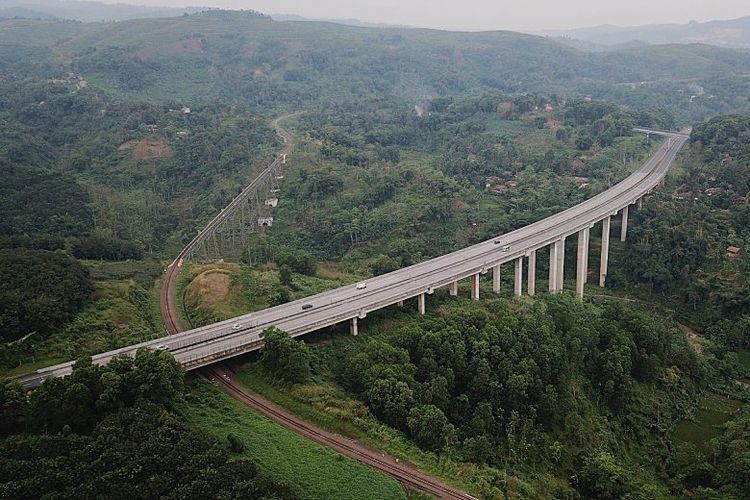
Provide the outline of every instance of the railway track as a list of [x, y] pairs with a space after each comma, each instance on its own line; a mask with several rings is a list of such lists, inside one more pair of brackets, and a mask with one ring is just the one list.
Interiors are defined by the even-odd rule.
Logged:
[[[369, 466], [394, 478], [403, 484], [441, 498], [452, 499], [474, 499], [470, 495], [424, 474], [392, 457], [383, 454], [338, 435], [333, 434], [312, 425], [298, 418], [276, 405], [248, 391], [234, 382], [226, 370], [214, 366], [204, 368], [198, 371], [199, 376], [214, 380], [231, 396], [288, 429], [319, 444], [330, 448], [343, 455]], [[169, 335], [181, 333], [184, 329], [180, 321], [174, 290], [176, 281], [182, 268], [183, 260], [190, 252], [191, 242], [180, 253], [166, 271], [160, 292], [160, 310]], [[276, 118], [272, 124], [277, 134], [283, 139], [285, 146], [280, 155], [288, 155], [293, 151], [294, 145], [292, 134], [281, 127], [280, 122], [284, 119], [302, 113], [298, 112]]]
[[[185, 246], [167, 269], [164, 278], [160, 292], [160, 309], [168, 334], [173, 335], [185, 330], [180, 321], [174, 290], [176, 281], [182, 268], [183, 262], [189, 255], [196, 241], [195, 238]], [[272, 125], [277, 135], [281, 137], [285, 145], [278, 156], [285, 156], [291, 154], [294, 148], [293, 135], [281, 126], [280, 122], [285, 119], [293, 117], [303, 113], [303, 111], [283, 115], [273, 120]], [[209, 223], [209, 225], [216, 223], [216, 218]], [[256, 182], [257, 176], [251, 183]]]
[[475, 497], [424, 474], [391, 456], [383, 454], [336, 434], [331, 433], [305, 422], [278, 406], [256, 395], [250, 393], [243, 387], [233, 381], [231, 372], [223, 368], [208, 367], [200, 370], [202, 376], [215, 382], [228, 394], [288, 429], [319, 444], [330, 448], [348, 457], [380, 471], [394, 478], [403, 484], [441, 498], [457, 500], [475, 499]]

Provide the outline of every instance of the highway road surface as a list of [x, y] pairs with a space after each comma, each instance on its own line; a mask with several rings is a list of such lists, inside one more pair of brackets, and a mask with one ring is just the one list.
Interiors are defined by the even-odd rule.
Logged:
[[[495, 265], [511, 262], [594, 225], [634, 203], [661, 183], [680, 150], [689, 138], [686, 134], [642, 129], [642, 131], [665, 137], [665, 141], [655, 154], [638, 170], [619, 184], [576, 206], [514, 231], [446, 255], [367, 280], [366, 288], [360, 289], [353, 284], [282, 305], [155, 340], [93, 356], [94, 363], [105, 364], [115, 356], [124, 354], [133, 355], [138, 348], [145, 347], [170, 351], [188, 371], [258, 349], [262, 344], [262, 330], [274, 326], [295, 337], [355, 318], [364, 318], [368, 313], [423, 294], [429, 295], [436, 289], [466, 278], [486, 272]], [[22, 380], [28, 388], [40, 384], [45, 378], [70, 374], [73, 362], [42, 369]], [[180, 266], [180, 256], [172, 265]]]

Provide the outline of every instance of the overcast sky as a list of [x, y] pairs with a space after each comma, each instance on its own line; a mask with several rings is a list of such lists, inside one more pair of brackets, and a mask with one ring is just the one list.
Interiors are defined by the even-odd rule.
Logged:
[[450, 29], [501, 29], [524, 30], [564, 29], [602, 24], [631, 25], [663, 23], [685, 23], [692, 20], [703, 21], [715, 19], [729, 19], [750, 15], [750, 2], [745, 0], [509, 0], [102, 0], [108, 3], [127, 3], [143, 5], [176, 6], [192, 5], [221, 7], [235, 9], [253, 9], [270, 14], [297, 14], [308, 17], [341, 18], [355, 18], [365, 21]]

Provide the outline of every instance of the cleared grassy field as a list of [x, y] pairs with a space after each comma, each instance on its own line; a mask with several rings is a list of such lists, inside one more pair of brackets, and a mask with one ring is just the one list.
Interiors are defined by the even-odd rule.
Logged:
[[179, 411], [190, 424], [204, 429], [226, 443], [227, 434], [235, 434], [243, 443], [246, 449], [239, 455], [257, 461], [261, 468], [277, 480], [285, 482], [303, 499], [407, 499], [405, 489], [394, 480], [371, 469], [293, 433], [244, 406], [209, 383], [202, 381], [195, 381]]
[[750, 350], [746, 350], [738, 352], [738, 360], [741, 365], [746, 369], [750, 369]]
[[720, 435], [722, 425], [732, 419], [733, 415], [741, 406], [740, 402], [717, 394], [709, 393], [701, 399], [694, 421], [683, 420], [677, 427], [674, 434], [676, 439], [694, 444], [702, 448], [707, 449], [710, 440]]

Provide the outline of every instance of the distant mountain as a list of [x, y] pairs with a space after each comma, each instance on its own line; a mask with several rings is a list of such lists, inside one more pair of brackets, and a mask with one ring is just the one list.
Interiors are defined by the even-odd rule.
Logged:
[[293, 14], [271, 14], [270, 16], [273, 20], [278, 21], [316, 22], [327, 22], [356, 27], [377, 28], [411, 28], [411, 26], [380, 23], [373, 23], [351, 18], [347, 19], [329, 18], [311, 18]]
[[0, 19], [33, 19], [44, 20], [55, 19], [55, 16], [49, 14], [44, 12], [37, 11], [23, 7], [14, 7], [0, 8]]
[[589, 45], [576, 45], [587, 50], [607, 50], [613, 46], [620, 46], [636, 42], [652, 44], [676, 44], [699, 43], [732, 48], [750, 48], [750, 16], [732, 20], [719, 20], [702, 23], [694, 22], [683, 24], [649, 25], [633, 27], [622, 27], [607, 25], [570, 30], [555, 30], [535, 33], [559, 39], [565, 43], [565, 39], [583, 42]]
[[62, 0], [0, 0], [0, 18], [47, 19], [56, 19], [74, 20], [86, 22], [109, 21], [120, 21], [143, 18], [172, 17], [199, 12], [207, 8], [191, 7], [181, 8], [153, 7], [119, 4], [108, 4], [92, 1]]

